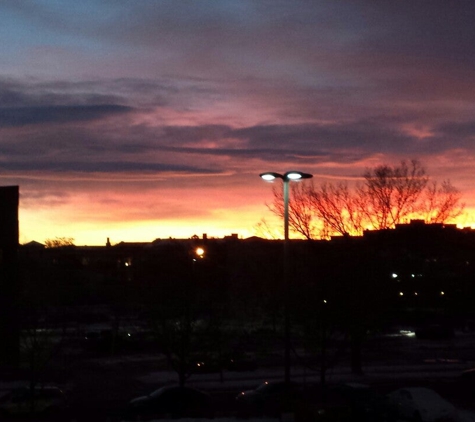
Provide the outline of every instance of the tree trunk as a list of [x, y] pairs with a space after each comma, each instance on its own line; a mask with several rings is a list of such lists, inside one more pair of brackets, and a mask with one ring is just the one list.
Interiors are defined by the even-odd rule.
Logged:
[[353, 373], [361, 375], [363, 373], [362, 368], [362, 360], [361, 355], [362, 339], [360, 333], [352, 333], [350, 342], [351, 354], [351, 369]]

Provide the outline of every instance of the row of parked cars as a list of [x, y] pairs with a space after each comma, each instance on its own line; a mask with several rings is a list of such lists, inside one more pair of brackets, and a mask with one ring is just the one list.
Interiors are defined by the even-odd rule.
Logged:
[[[369, 387], [361, 384], [345, 384], [328, 388], [323, 396], [321, 391], [310, 388], [303, 388], [299, 384], [280, 381], [265, 382], [254, 389], [243, 391], [235, 398], [235, 413], [240, 417], [261, 416], [278, 417], [285, 413], [294, 413], [299, 420], [329, 421], [366, 421], [383, 422], [410, 421], [433, 422], [460, 421], [456, 408], [434, 391], [426, 388], [418, 387], [402, 388], [385, 395], [378, 394]], [[121, 420], [148, 420], [168, 417], [213, 418], [216, 414], [216, 403], [208, 393], [189, 387], [165, 386], [146, 395], [132, 399], [117, 417]], [[11, 420], [28, 418], [32, 420], [42, 419], [64, 421], [75, 419], [63, 392], [55, 386], [40, 386], [32, 389], [22, 388], [11, 391], [0, 398], [0, 415], [3, 420]]]
[[259, 414], [268, 414], [272, 416], [278, 416], [286, 411], [301, 412], [300, 416], [304, 420], [329, 421], [356, 421], [389, 422], [403, 421], [446, 422], [459, 420], [457, 409], [450, 403], [433, 390], [422, 387], [411, 387], [398, 389], [386, 395], [379, 394], [364, 384], [351, 383], [330, 387], [324, 393], [316, 394], [311, 391], [307, 393], [297, 384], [287, 384], [283, 382], [266, 382], [253, 390], [243, 391], [235, 399]]
[[[324, 398], [313, 389], [303, 389], [299, 384], [280, 382], [265, 382], [254, 389], [240, 392], [236, 398], [236, 407], [237, 415], [242, 417], [259, 416], [278, 417], [285, 413], [291, 412], [295, 414], [297, 419], [319, 421], [391, 422], [402, 421], [441, 422], [460, 421], [457, 409], [433, 390], [421, 387], [411, 387], [398, 389], [386, 395], [380, 395], [367, 386], [360, 384], [346, 384], [329, 388]], [[188, 387], [161, 387], [148, 395], [131, 400], [124, 418], [132, 420], [141, 420], [168, 416], [177, 417], [201, 417], [210, 418], [214, 416], [213, 400], [207, 393]]]

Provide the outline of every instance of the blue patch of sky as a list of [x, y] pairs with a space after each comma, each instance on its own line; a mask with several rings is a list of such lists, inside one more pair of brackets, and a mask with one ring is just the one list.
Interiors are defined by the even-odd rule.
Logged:
[[0, 48], [0, 53], [18, 56], [27, 53], [31, 48], [40, 47], [53, 47], [68, 49], [78, 49], [82, 52], [99, 53], [107, 50], [109, 54], [114, 46], [97, 36], [98, 30], [102, 25], [115, 19], [121, 10], [120, 3], [101, 2], [90, 0], [73, 1], [55, 0], [49, 0], [36, 3], [25, 2], [11, 3], [2, 8], [0, 15], [0, 37], [2, 41]]

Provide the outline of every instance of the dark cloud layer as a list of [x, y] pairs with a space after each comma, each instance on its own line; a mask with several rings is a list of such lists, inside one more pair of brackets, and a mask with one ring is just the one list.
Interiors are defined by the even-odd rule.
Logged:
[[107, 116], [130, 112], [132, 108], [118, 105], [94, 105], [92, 106], [48, 106], [40, 107], [0, 108], [0, 128], [4, 127], [21, 126], [48, 123], [52, 124], [78, 121], [85, 121], [96, 120]]
[[[169, 171], [207, 173], [209, 168], [216, 168], [218, 172], [230, 167], [229, 160], [236, 160], [236, 166], [243, 160], [257, 159], [263, 162], [293, 162], [297, 164], [314, 165], [334, 161], [344, 163], [361, 161], [372, 156], [376, 150], [382, 154], [398, 156], [402, 149], [407, 157], [424, 156], [451, 150], [456, 145], [473, 152], [475, 148], [473, 141], [475, 126], [473, 122], [448, 122], [434, 129], [434, 133], [421, 141], [390, 122], [364, 120], [332, 124], [261, 125], [239, 128], [223, 125], [171, 126], [144, 127], [139, 126], [122, 126], [115, 120], [109, 123], [118, 130], [114, 131], [108, 126], [102, 126], [98, 134], [96, 128], [61, 128], [46, 131], [33, 138], [29, 132], [17, 138], [19, 142], [0, 144], [0, 157], [5, 158], [0, 168], [7, 170], [39, 171], [46, 170], [60, 172], [74, 171], [89, 172], [165, 172]], [[171, 162], [156, 164], [150, 160], [159, 159], [160, 154], [165, 154]], [[229, 142], [237, 141], [237, 145], [230, 147]], [[193, 162], [201, 162], [200, 166], [189, 165]], [[216, 162], [213, 156], [226, 160]], [[72, 120], [85, 120], [77, 117]], [[37, 117], [37, 121], [45, 121]]]
[[[229, 167], [229, 160], [238, 159], [236, 166], [245, 159], [256, 159], [271, 162], [289, 161], [306, 165], [333, 162], [347, 163], [365, 160], [376, 152], [388, 155], [397, 155], [403, 150], [408, 157], [440, 153], [451, 149], [456, 145], [472, 152], [475, 127], [472, 120], [460, 121], [458, 116], [447, 115], [438, 118], [435, 125], [432, 117], [424, 123], [424, 110], [410, 113], [405, 110], [351, 119], [344, 119], [330, 122], [278, 123], [236, 127], [228, 124], [167, 125], [159, 114], [155, 124], [149, 124], [156, 111], [172, 103], [174, 95], [181, 95], [180, 90], [173, 82], [131, 79], [109, 80], [103, 84], [98, 81], [75, 83], [60, 82], [38, 83], [25, 82], [9, 78], [0, 81], [0, 127], [9, 132], [0, 133], [0, 157], [7, 163], [2, 166], [4, 170], [107, 172], [181, 171], [203, 173], [205, 168], [220, 168], [221, 164], [212, 162], [212, 157], [221, 157]], [[407, 130], [407, 126], [429, 124], [430, 132], [421, 143], [417, 135]], [[153, 165], [147, 162], [158, 152], [167, 153], [168, 164]], [[114, 103], [121, 97], [133, 105], [127, 106]], [[195, 158], [207, 164], [203, 167], [191, 165]], [[134, 122], [129, 119], [141, 114], [145, 120]], [[95, 102], [109, 98], [110, 103], [102, 104]], [[152, 98], [159, 94], [160, 100], [154, 102]], [[43, 125], [36, 131], [35, 125]], [[143, 105], [133, 108], [134, 103]]]
[[94, 162], [65, 161], [47, 162], [37, 161], [33, 163], [26, 161], [12, 161], [5, 163], [0, 163], [0, 171], [47, 171], [64, 173], [65, 172], [98, 173], [125, 173], [129, 172], [140, 173], [159, 173], [168, 172], [198, 174], [211, 174], [219, 172], [209, 169], [204, 169], [197, 166], [175, 165], [160, 163], [148, 163], [115, 161], [109, 162], [100, 161]]

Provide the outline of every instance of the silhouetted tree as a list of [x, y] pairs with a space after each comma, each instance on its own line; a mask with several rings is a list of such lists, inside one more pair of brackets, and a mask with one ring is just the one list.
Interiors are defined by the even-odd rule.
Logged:
[[210, 356], [218, 361], [226, 346], [227, 337], [220, 332], [226, 328], [224, 321], [226, 308], [226, 284], [221, 277], [221, 263], [222, 257], [206, 248], [203, 258], [196, 258], [195, 250], [187, 250], [187, 248], [162, 248], [155, 254], [149, 256], [143, 267], [148, 269], [142, 274], [142, 281], [146, 281], [146, 289], [143, 290], [144, 302], [147, 306], [150, 325], [159, 344], [160, 349], [167, 359], [169, 366], [177, 373], [179, 384], [184, 385], [189, 377], [202, 369], [196, 365], [203, 360], [208, 366]]
[[45, 242], [45, 247], [48, 248], [54, 248], [65, 247], [74, 246], [74, 238], [68, 237], [57, 237], [53, 239], [46, 239]]
[[436, 181], [429, 184], [425, 192], [425, 197], [422, 206], [423, 206], [424, 218], [426, 222], [433, 223], [442, 223], [460, 216], [463, 212], [465, 204], [461, 203], [461, 192], [453, 186], [450, 181], [446, 180], [439, 184]]
[[[59, 353], [65, 341], [66, 336], [64, 331], [41, 327], [38, 322], [38, 318], [31, 318], [28, 325], [23, 327], [20, 336], [20, 351], [23, 365], [27, 371], [29, 380], [29, 387], [32, 393], [43, 376], [47, 373], [48, 367]], [[34, 405], [33, 401], [30, 405]], [[31, 396], [34, 397], [33, 393]]]
[[392, 167], [387, 165], [381, 165], [368, 170], [364, 174], [365, 183], [357, 189], [358, 202], [359, 207], [365, 218], [371, 225], [375, 229], [384, 229], [393, 227], [402, 222], [409, 216], [420, 211], [420, 207], [417, 203], [428, 182], [428, 178], [425, 170], [417, 160], [412, 160], [408, 165], [406, 161], [402, 161], [399, 166]]
[[335, 185], [326, 183], [317, 188], [312, 186], [309, 192], [312, 206], [315, 216], [318, 220], [322, 221], [324, 233], [344, 235], [352, 233], [360, 233], [363, 229], [363, 221], [364, 217], [360, 206], [361, 202], [351, 192], [347, 184], [342, 182]]
[[[296, 181], [291, 184], [291, 199], [289, 202], [289, 225], [292, 229], [308, 239], [313, 239], [315, 230], [313, 219], [312, 192], [313, 185], [302, 181]], [[278, 188], [274, 186], [273, 191], [274, 200], [273, 204], [268, 206], [272, 212], [280, 216], [284, 216], [284, 208], [283, 191], [282, 186]]]
[[[430, 182], [425, 169], [417, 159], [409, 162], [403, 161], [397, 166], [382, 165], [366, 170], [363, 175], [364, 181], [351, 191], [347, 183], [332, 184], [327, 182], [317, 186], [309, 180], [291, 184], [291, 196], [289, 206], [289, 225], [293, 231], [308, 239], [319, 237], [328, 238], [333, 235], [361, 235], [365, 228], [380, 229], [392, 228], [410, 218], [424, 219], [428, 223], [443, 223], [462, 215], [464, 205], [460, 202], [461, 194], [448, 180], [441, 183]], [[273, 188], [274, 202], [269, 207], [274, 214], [284, 217], [282, 189]]]

